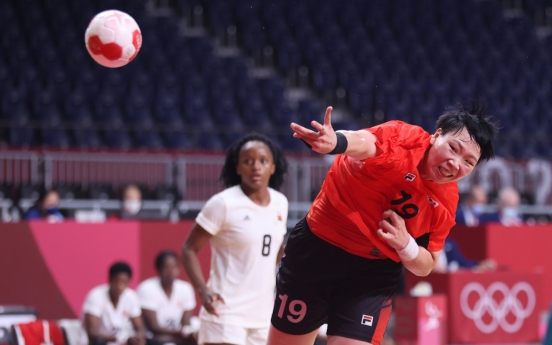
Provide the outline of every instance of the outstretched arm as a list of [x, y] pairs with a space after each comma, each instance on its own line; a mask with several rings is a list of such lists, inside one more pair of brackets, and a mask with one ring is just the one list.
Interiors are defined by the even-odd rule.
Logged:
[[[312, 121], [311, 124], [317, 132], [292, 122], [290, 126], [294, 132], [293, 137], [301, 139], [311, 147], [313, 151], [324, 154], [330, 153], [337, 146], [337, 136], [331, 124], [331, 115], [332, 107], [328, 107], [325, 114], [323, 125], [316, 121]], [[338, 131], [345, 136], [347, 143], [346, 149], [343, 154], [359, 160], [370, 158], [376, 156], [376, 136], [370, 132], [365, 130], [359, 130], [355, 131]]]

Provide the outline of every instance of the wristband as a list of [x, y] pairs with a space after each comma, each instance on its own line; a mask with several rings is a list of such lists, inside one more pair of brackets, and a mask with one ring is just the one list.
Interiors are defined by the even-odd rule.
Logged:
[[343, 133], [339, 132], [336, 132], [337, 142], [335, 147], [331, 152], [327, 153], [333, 155], [337, 154], [341, 154], [344, 153], [347, 149], [348, 145], [348, 141], [346, 137]]
[[419, 252], [419, 246], [411, 235], [408, 243], [405, 248], [401, 250], [397, 250], [397, 252], [402, 262], [403, 261], [411, 261], [415, 259], [418, 256]]

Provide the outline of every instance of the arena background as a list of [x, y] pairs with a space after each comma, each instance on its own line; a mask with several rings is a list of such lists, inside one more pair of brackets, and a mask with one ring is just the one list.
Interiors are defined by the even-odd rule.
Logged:
[[[526, 268], [550, 275], [549, 267], [541, 264], [548, 254], [541, 246], [552, 229], [547, 224], [552, 214], [551, 116], [552, 38], [552, 4], [546, 0], [350, 0], [182, 0], [133, 1], [129, 0], [4, 0], [0, 2], [0, 209], [3, 263], [15, 262], [2, 285], [0, 304], [43, 301], [49, 293], [64, 295], [71, 277], [37, 279], [42, 275], [57, 277], [67, 263], [87, 262], [79, 251], [64, 251], [62, 255], [44, 254], [56, 251], [56, 244], [48, 240], [48, 224], [20, 223], [21, 214], [32, 205], [41, 189], [56, 189], [61, 197], [60, 207], [67, 219], [86, 216], [80, 210], [104, 212], [107, 218], [119, 209], [121, 189], [131, 182], [140, 186], [148, 216], [172, 229], [177, 250], [191, 220], [209, 197], [223, 188], [218, 180], [225, 147], [243, 134], [254, 130], [270, 136], [286, 153], [291, 165], [283, 190], [290, 200], [290, 227], [305, 214], [323, 179], [332, 158], [311, 154], [301, 142], [291, 138], [290, 121], [306, 125], [313, 119], [321, 120], [325, 107], [332, 104], [335, 129], [363, 128], [397, 118], [418, 125], [431, 132], [436, 118], [449, 106], [482, 98], [502, 126], [498, 139], [496, 160], [478, 166], [474, 175], [459, 184], [463, 194], [474, 184], [481, 184], [491, 197], [487, 212], [493, 211], [497, 191], [504, 186], [513, 186], [522, 194], [522, 210], [530, 225], [538, 224], [539, 233], [534, 241], [517, 248], [519, 254], [530, 252], [535, 261]], [[118, 69], [107, 69], [93, 62], [84, 46], [84, 32], [93, 15], [105, 9], [119, 9], [133, 16], [143, 32], [143, 47], [133, 63]], [[133, 283], [152, 273], [146, 261], [164, 242], [148, 247], [143, 235], [155, 231], [138, 222], [119, 224], [112, 220], [102, 225], [88, 225], [70, 221], [58, 225], [69, 236], [73, 227], [91, 227], [83, 232], [98, 247], [105, 247], [93, 231], [107, 235], [111, 226], [128, 228], [129, 233], [119, 238], [139, 274]], [[98, 265], [79, 289], [104, 282], [100, 262], [106, 267], [117, 254], [86, 249], [85, 254], [97, 258]], [[38, 310], [44, 317], [77, 317], [80, 302], [75, 294], [53, 309]], [[541, 313], [552, 299], [552, 280], [545, 278]], [[467, 239], [466, 251], [478, 257], [489, 253]], [[50, 287], [39, 296], [35, 287], [47, 281]], [[23, 299], [11, 298], [15, 290], [28, 292]], [[73, 245], [68, 236], [63, 244], [66, 250]], [[34, 261], [33, 270], [18, 269]], [[13, 244], [27, 242], [21, 249]]]

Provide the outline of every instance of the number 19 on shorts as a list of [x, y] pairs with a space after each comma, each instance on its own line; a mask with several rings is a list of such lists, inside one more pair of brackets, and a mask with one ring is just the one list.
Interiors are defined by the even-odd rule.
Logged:
[[279, 295], [280, 303], [279, 311], [277, 315], [279, 318], [283, 318], [284, 314], [288, 314], [287, 317], [288, 320], [293, 323], [298, 323], [303, 320], [305, 316], [307, 311], [307, 307], [304, 301], [298, 300], [293, 300], [290, 302], [286, 312], [286, 307], [288, 299], [288, 295], [286, 294], [284, 295]]

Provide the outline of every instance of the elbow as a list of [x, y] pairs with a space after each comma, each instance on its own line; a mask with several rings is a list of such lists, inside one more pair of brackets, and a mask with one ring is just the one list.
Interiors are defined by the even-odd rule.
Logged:
[[431, 272], [431, 270], [421, 270], [421, 271], [414, 274], [417, 276], [424, 277], [429, 275]]
[[412, 273], [417, 276], [422, 277], [428, 276], [432, 271], [433, 268], [416, 268], [414, 269], [409, 269], [411, 273]]

